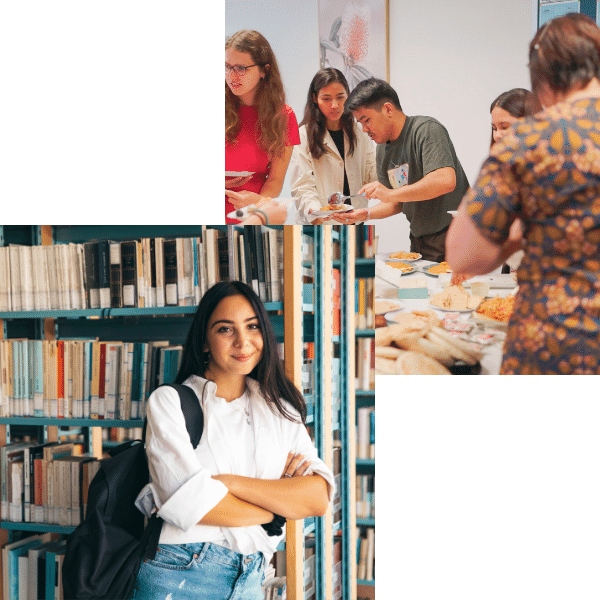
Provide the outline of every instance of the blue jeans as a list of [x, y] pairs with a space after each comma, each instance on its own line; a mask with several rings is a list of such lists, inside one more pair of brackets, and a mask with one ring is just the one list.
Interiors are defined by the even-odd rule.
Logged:
[[264, 578], [264, 557], [261, 552], [248, 555], [244, 555], [211, 543], [176, 544], [159, 545], [155, 559], [143, 562], [139, 571], [131, 600], [240, 600], [264, 600], [264, 594], [260, 588]]

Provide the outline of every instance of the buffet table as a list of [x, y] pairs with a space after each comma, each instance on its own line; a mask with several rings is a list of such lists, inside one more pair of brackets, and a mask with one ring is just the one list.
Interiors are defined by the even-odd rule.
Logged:
[[[435, 276], [424, 272], [431, 266], [437, 264], [430, 261], [420, 260], [408, 263], [416, 268], [412, 273], [392, 276], [388, 270], [382, 268], [385, 263], [382, 257], [376, 257], [375, 302], [382, 300], [389, 300], [397, 303], [399, 312], [423, 311], [427, 310], [434, 311], [439, 320], [451, 319], [470, 328], [468, 335], [472, 341], [477, 341], [483, 355], [476, 369], [464, 371], [482, 374], [498, 374], [501, 366], [503, 341], [507, 325], [499, 323], [484, 323], [473, 317], [473, 311], [459, 312], [444, 310], [430, 304], [429, 299], [435, 294], [444, 290], [449, 284], [450, 274]], [[488, 297], [499, 296], [503, 297], [516, 292], [516, 279], [515, 275], [501, 275], [499, 271], [489, 275], [473, 278], [463, 283], [466, 291], [470, 292], [470, 283], [480, 281], [488, 283], [490, 287]], [[399, 298], [399, 286], [409, 286], [416, 283], [426, 283], [428, 298]], [[393, 324], [394, 314], [387, 313], [387, 324]], [[401, 294], [410, 295], [411, 288], [403, 288]], [[395, 281], [400, 285], [396, 285], [391, 280]], [[421, 285], [419, 292], [423, 293]]]

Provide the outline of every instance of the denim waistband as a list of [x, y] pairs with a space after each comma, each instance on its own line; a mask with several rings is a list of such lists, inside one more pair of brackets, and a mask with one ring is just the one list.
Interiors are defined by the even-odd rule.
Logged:
[[192, 553], [198, 555], [198, 557], [210, 557], [222, 563], [238, 567], [245, 567], [254, 562], [263, 558], [263, 554], [259, 552], [246, 555], [239, 553], [227, 548], [208, 542], [202, 543], [190, 543], [180, 544], [181, 547], [185, 548]]

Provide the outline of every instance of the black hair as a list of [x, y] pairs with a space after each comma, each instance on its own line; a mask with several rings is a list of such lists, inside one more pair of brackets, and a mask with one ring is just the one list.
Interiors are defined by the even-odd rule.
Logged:
[[380, 110], [384, 103], [389, 102], [393, 104], [397, 109], [402, 110], [398, 96], [396, 92], [389, 83], [383, 80], [375, 78], [371, 78], [366, 80], [361, 81], [353, 90], [345, 104], [346, 110], [356, 110], [359, 108], [371, 108]]
[[[320, 109], [316, 99], [321, 89], [333, 83], [340, 83], [344, 88], [348, 96], [350, 92], [348, 84], [342, 72], [334, 68], [326, 68], [318, 71], [313, 78], [309, 87], [304, 115], [301, 125], [306, 125], [309, 152], [316, 161], [328, 152], [323, 142], [326, 130], [326, 118]], [[356, 137], [354, 126], [355, 120], [350, 111], [345, 110], [339, 120], [342, 129], [346, 135], [349, 143], [348, 154], [352, 155], [355, 149]]]
[[272, 411], [291, 421], [296, 421], [295, 416], [288, 411], [282, 399], [292, 405], [299, 413], [304, 424], [306, 417], [306, 405], [302, 395], [285, 373], [277, 352], [275, 334], [263, 304], [259, 297], [251, 287], [239, 281], [223, 281], [212, 286], [203, 296], [194, 317], [184, 348], [181, 363], [175, 383], [182, 383], [191, 375], [204, 376], [208, 366], [204, 351], [209, 319], [219, 303], [226, 297], [241, 295], [249, 301], [257, 316], [263, 339], [262, 358], [249, 375], [258, 382], [263, 396]]

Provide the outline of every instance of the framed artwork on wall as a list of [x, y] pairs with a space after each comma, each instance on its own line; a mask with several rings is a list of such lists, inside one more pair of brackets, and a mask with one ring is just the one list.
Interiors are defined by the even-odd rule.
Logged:
[[319, 0], [319, 17], [320, 63], [321, 68], [334, 67], [340, 70], [345, 76], [351, 90], [362, 80], [375, 77], [389, 81], [389, 0]]

